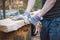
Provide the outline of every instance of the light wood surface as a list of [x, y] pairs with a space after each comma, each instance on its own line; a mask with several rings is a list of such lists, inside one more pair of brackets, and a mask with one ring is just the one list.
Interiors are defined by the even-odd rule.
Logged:
[[24, 26], [25, 25], [29, 24], [29, 21], [28, 20], [24, 21], [26, 20], [18, 20], [14, 21], [14, 20], [7, 18], [9, 19], [6, 19], [0, 20], [0, 31], [7, 32], [15, 31]]

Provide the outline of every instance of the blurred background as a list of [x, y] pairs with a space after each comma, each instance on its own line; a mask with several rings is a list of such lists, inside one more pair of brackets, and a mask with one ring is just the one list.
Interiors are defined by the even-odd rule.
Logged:
[[[25, 10], [27, 6], [28, 0], [0, 0], [0, 19], [10, 18], [8, 17], [13, 16], [15, 16], [23, 13]], [[36, 2], [33, 9], [31, 10], [34, 11], [39, 10], [42, 6], [42, 0], [36, 0]]]
[[[26, 8], [28, 0], [5, 0], [5, 10], [9, 10], [13, 9], [16, 10], [20, 10], [18, 11], [22, 13], [23, 11], [24, 13], [24, 11]], [[32, 11], [37, 10], [41, 8], [42, 1], [40, 0], [36, 0], [36, 3], [33, 9], [32, 10]], [[4, 0], [0, 1], [0, 10], [4, 9], [3, 8], [3, 2], [2, 1]]]

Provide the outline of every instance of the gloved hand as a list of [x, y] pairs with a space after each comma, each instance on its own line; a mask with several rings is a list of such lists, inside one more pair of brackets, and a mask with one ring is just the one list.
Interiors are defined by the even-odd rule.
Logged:
[[36, 26], [39, 21], [44, 19], [42, 18], [44, 17], [38, 16], [40, 15], [36, 15], [32, 17], [29, 18], [31, 19], [29, 19], [32, 24]]
[[[32, 25], [33, 24], [35, 27], [35, 32], [32, 34], [36, 35], [40, 33], [41, 28], [41, 24], [40, 20], [44, 20], [42, 19], [44, 18], [37, 15], [34, 16], [29, 19]], [[34, 29], [33, 28], [33, 30], [34, 30]]]
[[18, 15], [11, 19], [13, 20], [24, 19], [28, 19], [30, 17], [30, 13], [28, 12], [26, 12], [22, 15]]
[[30, 17], [30, 13], [26, 12], [22, 15], [18, 15], [11, 19], [14, 20], [16, 21], [17, 20], [24, 20], [25, 24], [29, 24], [29, 20], [28, 20]]
[[31, 16], [30, 17], [30, 12], [24, 12], [23, 17], [24, 21], [26, 24], [29, 23], [29, 19]]
[[30, 12], [24, 12], [23, 16], [26, 17], [30, 18]]

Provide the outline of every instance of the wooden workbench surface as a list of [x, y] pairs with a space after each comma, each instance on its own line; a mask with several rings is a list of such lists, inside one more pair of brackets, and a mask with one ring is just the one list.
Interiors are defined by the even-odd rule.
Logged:
[[0, 40], [31, 40], [31, 30], [30, 25], [26, 25], [21, 28], [17, 30], [12, 32], [6, 33], [0, 31]]

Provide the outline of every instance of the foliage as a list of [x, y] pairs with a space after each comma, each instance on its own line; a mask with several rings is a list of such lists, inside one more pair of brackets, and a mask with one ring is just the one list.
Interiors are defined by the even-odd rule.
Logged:
[[[36, 1], [35, 5], [33, 9], [36, 10], [41, 9], [42, 5], [42, 1], [40, 0], [36, 0]], [[24, 5], [23, 9], [25, 9], [21, 11], [20, 9], [20, 12], [23, 12], [26, 8], [26, 6], [28, 5]], [[23, 0], [25, 4], [26, 3], [29, 2], [27, 0]]]

